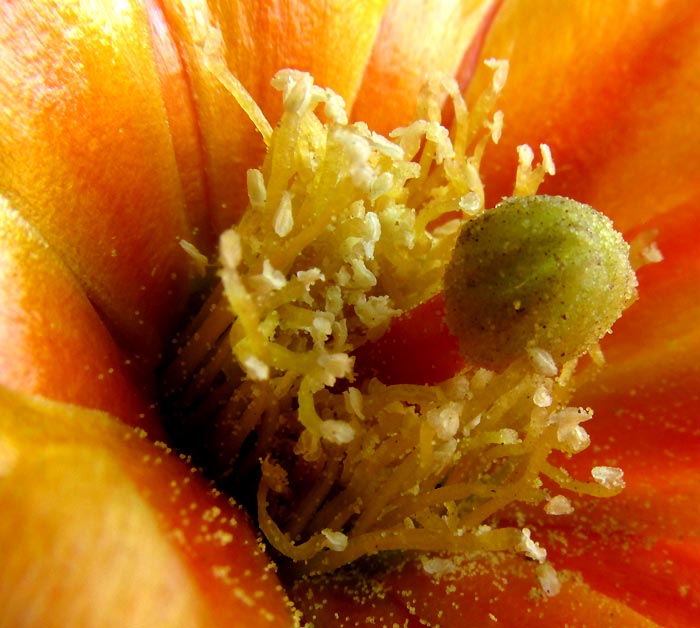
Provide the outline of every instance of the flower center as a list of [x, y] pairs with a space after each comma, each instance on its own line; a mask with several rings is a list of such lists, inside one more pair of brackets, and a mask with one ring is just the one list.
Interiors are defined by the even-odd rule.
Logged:
[[[391, 354], [375, 370], [378, 377], [366, 377], [354, 371], [355, 353], [377, 342], [397, 318], [438, 294], [455, 245], [458, 259], [467, 249], [481, 253], [502, 238], [504, 223], [476, 242], [469, 225], [484, 225], [484, 196], [478, 168], [487, 142], [499, 139], [501, 116], [490, 111], [504, 82], [508, 64], [492, 61], [494, 82], [470, 114], [454, 82], [433, 80], [420, 96], [415, 122], [383, 138], [360, 123], [349, 124], [342, 99], [301, 72], [283, 70], [273, 79], [284, 100], [284, 115], [269, 137], [267, 156], [261, 169], [248, 171], [249, 206], [238, 225], [221, 235], [219, 282], [180, 337], [163, 369], [164, 401], [175, 438], [215, 477], [235, 491], [254, 485], [258, 522], [269, 543], [304, 572], [329, 571], [369, 553], [394, 549], [437, 551], [516, 550], [542, 563], [546, 556], [525, 527], [497, 527], [494, 516], [515, 502], [542, 503], [555, 515], [571, 510], [567, 498], [556, 491], [608, 496], [622, 486], [620, 471], [599, 467], [590, 483], [576, 480], [547, 460], [554, 450], [577, 454], [590, 443], [582, 424], [592, 412], [566, 405], [576, 384], [576, 358], [602, 335], [589, 329], [559, 361], [551, 356], [560, 346], [542, 348], [537, 337], [519, 335], [520, 352], [496, 348], [497, 364], [456, 364], [450, 378], [428, 385], [403, 383], [391, 377]], [[542, 165], [532, 168], [532, 154], [523, 148], [514, 195], [532, 194], [553, 165], [545, 146]], [[447, 308], [458, 332], [484, 344], [471, 322], [463, 329], [455, 312], [473, 297], [460, 288]], [[581, 250], [565, 238], [556, 255], [571, 260], [562, 266], [577, 274]], [[452, 99], [455, 125], [450, 133], [440, 122], [444, 97]], [[542, 201], [515, 202], [531, 220], [548, 212], [535, 207]], [[565, 221], [550, 220], [545, 230], [560, 235], [572, 226]], [[479, 262], [461, 260], [461, 274], [479, 271]], [[510, 284], [510, 261], [494, 268]], [[598, 280], [583, 292], [591, 300], [603, 286]], [[549, 257], [526, 254], [539, 271]], [[605, 332], [624, 304], [621, 296], [615, 313], [601, 323]], [[564, 270], [554, 268], [552, 283], [562, 287]], [[543, 326], [555, 315], [552, 308], [535, 319]], [[529, 230], [516, 227], [513, 233], [525, 239]], [[552, 292], [569, 300], [570, 288]], [[514, 322], [499, 317], [509, 331]], [[537, 290], [531, 285], [519, 299]]]

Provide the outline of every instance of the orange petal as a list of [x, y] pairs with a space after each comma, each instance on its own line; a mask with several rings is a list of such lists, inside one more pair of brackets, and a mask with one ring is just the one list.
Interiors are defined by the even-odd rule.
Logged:
[[451, 78], [457, 74], [465, 55], [487, 15], [499, 4], [497, 0], [394, 0], [389, 5], [382, 21], [352, 114], [355, 119], [366, 122], [372, 130], [385, 134], [397, 127], [410, 123], [414, 115], [418, 95], [428, 77], [440, 75]]
[[208, 256], [215, 250], [216, 238], [211, 228], [208, 203], [209, 203], [200, 134], [196, 117], [195, 106], [186, 69], [176, 41], [156, 0], [144, 0], [151, 37], [152, 50], [159, 79], [165, 111], [181, 185], [186, 210], [192, 229], [192, 242]]
[[591, 513], [588, 521], [600, 521], [605, 531], [613, 526], [619, 531], [650, 536], [662, 535], [671, 538], [698, 537], [700, 529], [700, 513], [695, 505], [700, 501], [700, 437], [697, 426], [700, 415], [700, 371], [697, 366], [681, 371], [665, 371], [663, 363], [655, 363], [659, 370], [647, 369], [648, 373], [639, 373], [628, 380], [629, 372], [614, 378], [604, 378], [580, 390], [574, 402], [595, 408], [594, 420], [585, 425], [594, 445], [565, 464], [574, 475], [590, 478], [589, 469], [595, 465], [613, 465], [623, 468], [627, 486], [621, 494], [612, 499], [588, 503], [586, 507]]
[[613, 379], [617, 380], [615, 387], [619, 390], [623, 386], [633, 387], [640, 379], [647, 380], [663, 375], [672, 376], [681, 371], [695, 372], [695, 382], [700, 385], [697, 357], [700, 346], [700, 260], [700, 195], [685, 205], [673, 207], [666, 213], [658, 214], [641, 226], [641, 230], [658, 231], [655, 241], [664, 258], [662, 262], [644, 266], [638, 272], [639, 284], [639, 299], [615, 326], [612, 335], [606, 337], [603, 346], [609, 365], [602, 376], [611, 387]]
[[700, 515], [696, 506], [700, 498], [700, 481], [697, 462], [700, 457], [700, 439], [695, 428], [700, 407], [696, 389], [681, 381], [677, 387], [672, 387], [674, 404], [666, 408], [652, 389], [639, 388], [631, 393], [579, 399], [583, 403], [592, 403], [596, 411], [595, 419], [586, 425], [594, 445], [564, 464], [575, 477], [590, 480], [590, 469], [596, 465], [619, 465], [625, 472], [626, 488], [617, 496], [607, 499], [571, 498], [576, 512], [567, 516], [547, 517], [539, 509], [526, 515], [526, 523], [547, 550], [556, 568], [576, 571], [591, 588], [619, 600], [663, 626], [691, 626], [700, 604]]
[[[549, 555], [558, 567], [577, 571], [581, 574], [586, 584], [599, 593], [621, 601], [639, 613], [667, 628], [684, 628], [695, 624], [697, 609], [700, 604], [700, 545], [697, 540], [680, 542], [654, 538], [629, 536], [610, 533], [602, 536], [590, 535], [584, 548], [580, 542], [575, 543], [581, 550], [573, 552], [569, 544], [560, 548], [549, 543]], [[579, 536], [585, 534], [583, 529], [578, 531]]]
[[201, 54], [204, 34], [211, 23], [217, 25], [223, 37], [228, 67], [255, 99], [271, 123], [275, 124], [282, 110], [281, 97], [269, 84], [277, 70], [288, 67], [310, 72], [318, 84], [336, 90], [351, 105], [356, 95], [387, 0], [374, 0], [362, 3], [349, 3], [322, 8], [317, 4], [300, 0], [286, 3], [267, 4], [249, 0], [240, 0], [222, 5], [211, 3], [199, 5], [181, 0], [163, 1], [163, 10], [179, 49], [190, 82], [202, 145], [205, 172], [212, 210], [212, 223], [217, 233], [230, 226], [245, 208], [248, 202], [245, 181], [245, 171], [262, 163], [265, 147], [253, 125], [236, 101], [205, 66]]
[[[534, 6], [526, 0], [506, 0], [490, 31], [482, 54], [483, 58], [495, 57], [510, 59], [510, 76], [498, 106], [505, 112], [505, 127], [500, 144], [486, 153], [483, 168], [491, 205], [512, 192], [516, 162], [516, 144], [550, 144], [558, 173], [544, 183], [543, 192], [565, 195], [590, 204], [611, 216], [622, 231], [644, 222], [656, 213], [684, 204], [696, 195], [700, 153], [696, 148], [700, 138], [700, 76], [696, 70], [700, 65], [700, 4], [684, 0], [625, 2], [562, 2], [547, 0]], [[470, 94], [477, 97], [491, 73], [481, 70], [470, 87]]]
[[51, 398], [111, 412], [129, 424], [141, 427], [153, 435], [158, 434], [159, 424], [154, 413], [137, 387], [127, 357], [117, 346], [73, 275], [35, 230], [0, 198], [0, 354], [0, 383], [15, 390], [45, 395]]
[[439, 578], [428, 575], [417, 561], [384, 575], [372, 577], [359, 571], [336, 574], [299, 583], [292, 590], [293, 599], [308, 620], [319, 626], [395, 625], [416, 628], [420, 626], [506, 626], [531, 627], [575, 625], [596, 628], [615, 626], [652, 628], [655, 624], [615, 599], [599, 593], [570, 576], [562, 576], [562, 591], [553, 598], [545, 598], [534, 572], [533, 565], [523, 558], [507, 556], [493, 556], [482, 558], [457, 558], [460, 568]]
[[0, 15], [0, 90], [4, 96], [0, 113], [0, 191], [25, 218], [36, 227], [81, 281], [89, 296], [125, 342], [152, 358], [188, 289], [189, 262], [177, 240], [193, 238], [184, 213], [184, 203], [149, 35], [146, 13], [140, 3], [133, 1], [117, 3], [3, 3]]
[[4, 549], [0, 569], [0, 621], [6, 625], [81, 626], [290, 626], [294, 624], [278, 583], [243, 512], [218, 495], [208, 491], [204, 482], [176, 457], [103, 414], [0, 390], [0, 503], [5, 514], [0, 520], [0, 543]]

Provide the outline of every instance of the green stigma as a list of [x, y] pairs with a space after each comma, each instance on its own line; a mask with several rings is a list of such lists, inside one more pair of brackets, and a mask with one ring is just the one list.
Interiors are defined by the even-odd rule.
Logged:
[[582, 354], [607, 333], [626, 307], [636, 299], [636, 277], [629, 261], [629, 247], [608, 218], [591, 207], [563, 197], [531, 196], [511, 198], [464, 225], [445, 273], [445, 300], [448, 326], [459, 339], [462, 352], [473, 364], [500, 371], [513, 361], [534, 349], [546, 350], [558, 364]]

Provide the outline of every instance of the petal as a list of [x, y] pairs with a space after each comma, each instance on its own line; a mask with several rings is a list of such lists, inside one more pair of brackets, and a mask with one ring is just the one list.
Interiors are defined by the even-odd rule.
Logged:
[[638, 379], [648, 380], [661, 374], [672, 375], [682, 371], [695, 371], [698, 384], [700, 379], [696, 357], [700, 344], [700, 329], [697, 323], [700, 317], [700, 242], [697, 235], [700, 231], [700, 195], [685, 205], [672, 207], [668, 212], [656, 215], [628, 236], [631, 240], [638, 230], [656, 233], [655, 242], [664, 258], [660, 263], [644, 266], [638, 272], [639, 284], [639, 299], [614, 327], [613, 334], [605, 339], [603, 346], [609, 365], [602, 376], [606, 380], [620, 379], [614, 386], [619, 390], [624, 384], [631, 388]]
[[443, 295], [439, 294], [393, 320], [387, 332], [376, 340], [366, 343], [354, 352], [356, 377], [361, 381], [370, 377], [376, 377], [386, 384], [410, 383], [423, 385], [439, 383], [453, 376], [466, 365], [461, 354], [458, 341], [450, 331], [445, 320]]
[[666, 379], [663, 375], [655, 381], [639, 382], [634, 388], [614, 393], [583, 389], [577, 402], [595, 407], [595, 419], [586, 424], [594, 446], [564, 463], [566, 467], [576, 478], [590, 479], [590, 469], [597, 465], [616, 465], [624, 470], [626, 487], [620, 495], [604, 501], [572, 497], [575, 513], [554, 518], [527, 509], [527, 524], [548, 550], [548, 555], [557, 568], [575, 571], [592, 589], [619, 600], [663, 626], [691, 626], [700, 604], [699, 576], [700, 572], [700, 516], [697, 505], [700, 495], [700, 480], [697, 461], [700, 457], [700, 435], [696, 427], [700, 409], [697, 384], [686, 377]]
[[[684, 204], [696, 195], [700, 154], [696, 148], [700, 135], [700, 77], [696, 71], [700, 61], [700, 4], [680, 0], [603, 3], [592, 1], [565, 3], [549, 0], [536, 4], [521, 0], [507, 0], [494, 22], [481, 57], [509, 58], [511, 71], [499, 105], [505, 113], [505, 129], [498, 147], [487, 152], [483, 162], [491, 205], [511, 193], [517, 159], [515, 145], [526, 142], [534, 146], [545, 142], [551, 147], [558, 174], [546, 182], [541, 191], [565, 195], [590, 204], [611, 216], [622, 231], [646, 221], [654, 214]], [[491, 74], [482, 70], [470, 86], [470, 94], [477, 97]]]
[[458, 73], [466, 54], [482, 26], [500, 2], [494, 0], [394, 0], [389, 5], [382, 21], [352, 114], [354, 118], [367, 123], [372, 130], [385, 134], [397, 127], [410, 123], [414, 114], [418, 95], [427, 79], [433, 76], [453, 77]]
[[55, 399], [111, 412], [129, 424], [145, 429], [154, 436], [159, 434], [159, 423], [144, 394], [134, 383], [135, 375], [130, 366], [130, 360], [118, 347], [72, 273], [35, 230], [0, 198], [0, 352], [0, 383], [15, 390], [44, 395]]
[[118, 3], [3, 3], [0, 15], [0, 87], [4, 100], [0, 112], [0, 192], [36, 228], [82, 282], [87, 294], [126, 343], [152, 359], [188, 290], [189, 261], [177, 242], [181, 238], [191, 239], [190, 227], [185, 216], [183, 199], [148, 30], [145, 12], [135, 1]]
[[[589, 477], [589, 469], [597, 465], [612, 465], [621, 467], [625, 472], [626, 489], [613, 499], [579, 504], [586, 527], [593, 527], [598, 535], [613, 530], [620, 533], [640, 535], [650, 539], [660, 537], [679, 540], [689, 538], [697, 540], [700, 529], [700, 514], [695, 506], [700, 499], [700, 476], [697, 469], [700, 456], [700, 433], [697, 428], [700, 411], [700, 371], [697, 366], [679, 371], [667, 371], [658, 362], [659, 370], [632, 374], [625, 372], [619, 377], [605, 378], [579, 390], [574, 402], [595, 408], [595, 418], [586, 426], [594, 446], [566, 463], [566, 467], [579, 478]], [[591, 526], [591, 521], [600, 521], [600, 526]], [[691, 355], [697, 356], [697, 348]]]
[[610, 534], [599, 536], [589, 533], [586, 545], [576, 542], [577, 552], [570, 546], [558, 549], [553, 543], [549, 543], [550, 555], [557, 566], [579, 572], [588, 586], [601, 594], [616, 599], [660, 625], [670, 628], [683, 628], [694, 624], [700, 599], [698, 588], [700, 584], [700, 545], [697, 540], [678, 542], [672, 540]]
[[410, 561], [404, 566], [380, 577], [358, 578], [358, 573], [339, 574], [303, 581], [292, 588], [292, 597], [305, 616], [319, 626], [395, 625], [416, 628], [420, 626], [487, 626], [496, 625], [532, 627], [574, 625], [603, 628], [611, 625], [650, 628], [657, 625], [613, 598], [599, 593], [569, 575], [561, 575], [562, 591], [554, 597], [546, 599], [534, 574], [534, 566], [520, 557], [465, 557], [454, 561], [459, 567], [439, 578], [425, 573], [420, 560]]
[[104, 414], [0, 390], [0, 503], [5, 515], [0, 521], [0, 542], [4, 550], [0, 568], [0, 622], [9, 625], [191, 626], [252, 625], [292, 626], [292, 619], [284, 597], [244, 513], [217, 494], [207, 491], [206, 484], [179, 459]]

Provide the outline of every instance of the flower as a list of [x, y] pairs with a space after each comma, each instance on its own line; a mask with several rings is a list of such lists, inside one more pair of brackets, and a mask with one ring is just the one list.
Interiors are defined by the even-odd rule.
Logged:
[[[226, 63], [271, 121], [281, 113], [268, 83], [278, 68], [294, 64], [342, 95], [356, 116], [381, 133], [408, 122], [427, 69], [457, 75], [472, 104], [493, 76], [479, 59], [509, 58], [511, 71], [498, 103], [506, 122], [498, 146], [489, 148], [480, 168], [490, 206], [511, 193], [519, 143], [548, 143], [559, 171], [540, 188], [591, 204], [611, 217], [643, 257], [661, 252], [665, 261], [639, 270], [640, 297], [602, 345], [607, 362], [599, 376], [577, 392], [576, 405], [595, 408], [595, 419], [586, 425], [594, 445], [566, 465], [579, 478], [594, 466], [600, 483], [617, 481], [613, 466], [624, 468], [626, 489], [612, 500], [550, 500], [555, 517], [524, 509], [503, 516], [528, 519], [522, 546], [535, 555], [534, 538], [546, 545], [550, 560], [534, 572], [522, 557], [453, 559], [410, 555], [401, 567], [371, 564], [298, 583], [288, 590], [299, 608], [318, 625], [391, 624], [561, 625], [690, 625], [694, 620], [698, 600], [697, 477], [698, 345], [698, 190], [696, 179], [700, 117], [697, 110], [700, 10], [688, 2], [576, 3], [511, 1], [420, 4], [399, 0], [325, 12], [301, 2], [263, 10], [255, 3], [220, 8], [203, 2], [65, 4], [6, 4], [0, 11], [1, 162], [0, 383], [0, 500], [6, 513], [0, 531], [5, 554], [0, 560], [0, 607], [7, 623], [24, 625], [248, 625], [262, 619], [285, 626], [293, 620], [266, 558], [260, 555], [246, 517], [168, 450], [152, 392], [155, 364], [182, 313], [187, 294], [198, 281], [194, 262], [178, 242], [185, 238], [207, 253], [244, 206], [242, 176], [263, 157], [251, 116], [263, 134], [270, 133], [251, 101], [244, 114], [221, 82], [213, 80], [206, 24], [217, 22], [225, 42]], [[103, 410], [149, 433], [154, 443], [90, 408]]]

